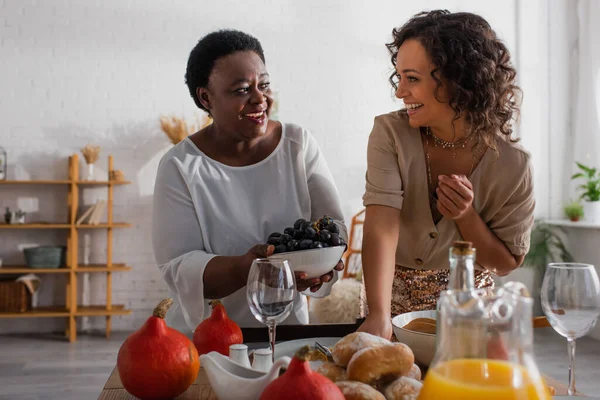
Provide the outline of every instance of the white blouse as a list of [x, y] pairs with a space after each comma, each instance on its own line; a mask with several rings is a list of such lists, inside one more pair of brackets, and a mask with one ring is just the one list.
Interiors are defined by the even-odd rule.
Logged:
[[[265, 243], [270, 233], [281, 232], [299, 218], [315, 220], [327, 215], [331, 216], [339, 226], [341, 236], [347, 241], [347, 236], [337, 190], [330, 172], [316, 141], [308, 131], [296, 125], [282, 123], [282, 134], [279, 144], [269, 156], [256, 164], [240, 167], [227, 166], [208, 157], [188, 138], [176, 145], [165, 154], [159, 164], [154, 193], [152, 240], [155, 257], [174, 302], [167, 316], [168, 325], [185, 333], [193, 331], [200, 322], [210, 316], [212, 310], [204, 296], [203, 275], [207, 264], [215, 256], [237, 256], [245, 254], [253, 245]], [[242, 327], [263, 326], [252, 315], [246, 300], [245, 287], [221, 300], [230, 318]], [[308, 324], [307, 296], [326, 297], [339, 275], [334, 273], [334, 279], [314, 294], [308, 290], [297, 296], [293, 310], [284, 323], [291, 324]]]

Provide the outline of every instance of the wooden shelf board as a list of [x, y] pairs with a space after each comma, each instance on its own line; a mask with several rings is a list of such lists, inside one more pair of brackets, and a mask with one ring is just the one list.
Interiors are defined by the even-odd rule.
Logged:
[[122, 264], [114, 264], [109, 268], [105, 265], [94, 264], [90, 265], [82, 265], [74, 269], [64, 267], [56, 268], [31, 268], [24, 265], [8, 265], [0, 267], [0, 275], [5, 274], [26, 274], [31, 273], [38, 274], [61, 273], [68, 273], [72, 271], [85, 273], [86, 272], [120, 272], [132, 270], [132, 267]]
[[0, 312], [0, 318], [23, 318], [46, 317], [69, 317], [69, 312], [66, 308], [62, 307], [42, 307], [44, 308], [39, 308], [29, 311], [21, 313], [12, 313]]
[[72, 182], [69, 180], [0, 180], [0, 184], [9, 185], [25, 185], [29, 184], [34, 185], [60, 185], [69, 184]]
[[[12, 313], [0, 312], [0, 318], [25, 318], [48, 317], [69, 317], [69, 310], [63, 307], [42, 307], [21, 313]], [[78, 307], [78, 309], [75, 313], [75, 316], [98, 316], [121, 315], [130, 315], [133, 310], [125, 309], [124, 305], [112, 305], [112, 309], [108, 312], [105, 305], [97, 305], [95, 306], [90, 306]]]
[[88, 229], [109, 228], [120, 228], [131, 227], [130, 223], [119, 222], [115, 222], [111, 224], [105, 224], [107, 223], [94, 225], [86, 224], [74, 225], [78, 229]]
[[75, 315], [78, 316], [97, 316], [120, 315], [127, 315], [131, 314], [132, 310], [125, 309], [124, 305], [112, 305], [112, 309], [110, 311], [106, 310], [106, 305], [98, 305], [96, 306], [79, 306]]
[[79, 180], [75, 182], [79, 185], [84, 186], [88, 185], [93, 186], [98, 185], [102, 186], [102, 185], [106, 186], [110, 184], [117, 185], [124, 185], [133, 183], [130, 181], [85, 181]]
[[63, 224], [59, 223], [40, 223], [18, 224], [10, 224], [0, 223], [0, 229], [66, 229], [71, 227], [71, 225], [67, 223]]
[[84, 186], [88, 185], [92, 186], [95, 185], [106, 186], [110, 184], [117, 185], [124, 185], [131, 184], [131, 181], [88, 181], [78, 180], [74, 181], [72, 180], [0, 180], [0, 185], [65, 185], [75, 183]]
[[20, 224], [10, 224], [0, 223], [0, 229], [67, 229], [73, 226], [77, 229], [83, 229], [116, 228], [122, 228], [131, 227], [131, 223], [118, 222], [110, 224], [104, 223], [95, 225], [85, 224], [74, 225], [66, 223], [67, 224], [53, 223], [42, 223]]
[[36, 274], [55, 273], [66, 273], [70, 272], [70, 268], [61, 267], [57, 268], [31, 268], [24, 265], [3, 265], [0, 269], [0, 274], [25, 274], [32, 273]]
[[126, 271], [130, 271], [132, 268], [124, 264], [114, 264], [109, 268], [105, 265], [80, 265], [73, 271], [78, 272], [113, 272]]

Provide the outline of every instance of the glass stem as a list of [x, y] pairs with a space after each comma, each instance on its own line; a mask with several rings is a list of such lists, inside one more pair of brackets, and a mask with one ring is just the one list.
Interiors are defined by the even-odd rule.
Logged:
[[569, 367], [569, 379], [568, 396], [574, 396], [576, 392], [575, 385], [575, 352], [576, 346], [575, 339], [568, 339]]
[[273, 320], [268, 323], [269, 338], [270, 346], [272, 353], [272, 362], [274, 362], [275, 344], [276, 329], [275, 324], [276, 324], [274, 320]]

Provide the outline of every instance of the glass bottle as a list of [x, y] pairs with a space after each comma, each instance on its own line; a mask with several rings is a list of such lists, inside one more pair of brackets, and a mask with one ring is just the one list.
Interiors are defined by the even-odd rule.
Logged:
[[476, 250], [472, 246], [472, 242], [460, 241], [455, 241], [449, 251], [450, 271], [448, 281], [448, 290], [453, 290], [470, 291], [475, 289], [474, 278], [474, 266], [476, 254]]
[[551, 394], [542, 378], [533, 356], [533, 333], [532, 314], [533, 302], [524, 285], [516, 282], [510, 282], [497, 289], [459, 290], [443, 291], [438, 302], [437, 341], [436, 353], [425, 378], [418, 400], [445, 399], [473, 400], [477, 399], [496, 400], [551, 400]]

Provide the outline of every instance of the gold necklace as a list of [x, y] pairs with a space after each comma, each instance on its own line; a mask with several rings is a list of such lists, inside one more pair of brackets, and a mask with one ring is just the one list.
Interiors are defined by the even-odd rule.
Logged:
[[434, 142], [435, 147], [442, 146], [442, 149], [451, 148], [453, 152], [452, 151], [453, 158], [456, 158], [456, 148], [465, 148], [467, 143], [474, 135], [471, 134], [463, 138], [453, 142], [446, 141], [438, 137], [432, 133], [429, 126], [426, 129], [426, 134], [432, 138]]
[[[433, 197], [437, 203], [437, 198], [431, 193], [436, 193], [432, 190], [433, 188], [433, 182], [431, 174], [431, 165], [429, 149], [429, 137], [437, 138], [431, 133], [428, 126], [425, 130], [425, 146], [426, 166], [428, 182], [428, 191], [429, 197]], [[472, 173], [477, 165], [480, 159], [478, 156], [476, 151], [473, 151], [472, 155], [473, 161], [467, 177], [470, 177]], [[463, 139], [460, 139], [465, 142], [459, 147], [466, 147], [466, 142], [474, 135], [470, 135]], [[430, 200], [430, 205], [433, 213], [434, 204]], [[456, 155], [454, 151], [453, 157], [454, 159]], [[438, 138], [441, 142], [443, 140]], [[454, 149], [459, 146], [455, 146], [454, 148]]]

